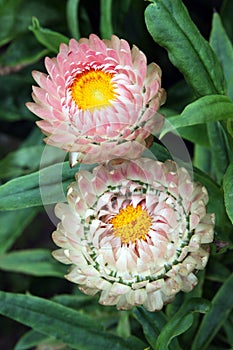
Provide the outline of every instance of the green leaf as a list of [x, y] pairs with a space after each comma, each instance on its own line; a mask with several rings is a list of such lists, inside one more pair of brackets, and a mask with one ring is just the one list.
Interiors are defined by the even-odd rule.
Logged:
[[180, 308], [184, 302], [185, 299], [184, 298], [185, 294], [183, 293], [178, 293], [172, 302], [167, 305], [165, 309], [165, 313], [167, 317], [167, 320], [174, 316]]
[[78, 40], [80, 39], [79, 25], [78, 20], [78, 12], [79, 4], [80, 0], [68, 0], [67, 3], [66, 7], [67, 21], [70, 32], [72, 37]]
[[14, 350], [29, 350], [33, 349], [48, 350], [72, 350], [71, 348], [67, 346], [63, 343], [52, 338], [49, 338], [37, 332], [31, 331], [29, 331], [21, 337], [19, 341], [14, 348]]
[[1, 199], [0, 206], [0, 210], [11, 210], [43, 205], [56, 203], [60, 201], [65, 201], [65, 194], [67, 187], [74, 179], [74, 174], [78, 171], [78, 167], [71, 169], [68, 162], [64, 162], [53, 165], [28, 175], [25, 175], [9, 181], [0, 187], [0, 195]]
[[227, 35], [225, 30], [222, 24], [219, 14], [215, 12], [213, 16], [212, 28], [210, 36], [210, 43], [218, 58], [218, 59], [222, 66], [225, 78], [227, 94], [233, 102], [233, 80], [228, 78], [233, 76], [233, 47], [231, 42]]
[[52, 298], [52, 300], [58, 303], [71, 308], [74, 309], [78, 309], [76, 310], [83, 308], [83, 307], [92, 305], [95, 301], [96, 303], [96, 299], [93, 298], [93, 296], [84, 295], [84, 294], [80, 292], [80, 294], [76, 295], [71, 295], [67, 294], [57, 295]]
[[20, 209], [22, 210], [0, 212], [0, 254], [5, 252], [13, 245], [15, 241], [21, 234], [25, 228], [33, 219], [38, 212], [38, 208], [28, 208], [26, 209]]
[[166, 323], [166, 317], [162, 312], [156, 313], [156, 317], [152, 314], [148, 312], [143, 308], [142, 307], [138, 307], [133, 310], [133, 314], [134, 316], [141, 325], [143, 329], [143, 332], [149, 344], [154, 348], [154, 345], [157, 338], [161, 330]]
[[[176, 133], [182, 137], [183, 138], [195, 144], [207, 147], [209, 147], [209, 141], [207, 137], [206, 138], [207, 132], [207, 128], [205, 124], [198, 124], [196, 125], [188, 126], [177, 128], [176, 129]], [[177, 111], [167, 108], [164, 107], [160, 108], [160, 114], [162, 114], [167, 120], [177, 114]]]
[[228, 320], [224, 323], [224, 327], [223, 325], [226, 334], [227, 336], [228, 341], [230, 346], [231, 346], [232, 349], [233, 347], [233, 335], [232, 331], [233, 327], [233, 323], [229, 320], [228, 322]]
[[224, 0], [222, 6], [221, 5], [221, 10], [220, 12], [224, 27], [226, 28], [226, 31], [232, 42], [233, 40], [233, 35], [232, 18], [233, 8], [233, 4], [232, 0]]
[[231, 136], [233, 139], [233, 119], [229, 119], [228, 121], [227, 119], [227, 130], [228, 132]]
[[188, 329], [189, 329], [192, 324], [193, 320], [193, 312], [206, 313], [208, 310], [210, 305], [209, 301], [199, 298], [193, 298], [184, 303], [177, 313], [169, 320], [163, 328], [158, 338], [156, 345], [156, 350], [167, 350], [170, 343], [173, 338], [183, 333]]
[[213, 174], [219, 184], [221, 184], [224, 175], [229, 163], [228, 150], [226, 142], [228, 140], [223, 136], [225, 136], [225, 132], [223, 127], [220, 122], [216, 122], [214, 123], [212, 122], [207, 124], [208, 136], [210, 144], [211, 154], [211, 161], [213, 165]]
[[[194, 145], [194, 153], [193, 162], [194, 166], [198, 168], [202, 171], [207, 172], [205, 173], [211, 174], [212, 163], [211, 158], [211, 153], [210, 149], [207, 148], [197, 143], [197, 144]], [[208, 138], [205, 135], [205, 137], [207, 140]], [[206, 130], [206, 134], [207, 136], [207, 128]], [[198, 133], [197, 136], [198, 138]]]
[[129, 316], [130, 316], [129, 312], [125, 311], [121, 311], [119, 321], [117, 327], [117, 335], [121, 336], [121, 337], [125, 338], [129, 337], [131, 333], [130, 330], [130, 325]]
[[186, 9], [181, 0], [155, 0], [146, 8], [145, 15], [146, 23], [148, 30], [155, 41], [166, 49], [172, 63], [181, 71], [189, 85], [193, 88], [197, 96], [201, 96], [220, 93], [224, 94], [224, 78], [221, 66], [208, 42], [204, 39], [195, 25], [192, 21]]
[[212, 306], [209, 311], [205, 315], [197, 332], [191, 348], [193, 350], [198, 350], [202, 349], [203, 350], [207, 349], [212, 340], [227, 319], [233, 307], [233, 295], [232, 291], [233, 287], [233, 275], [232, 273], [225, 282], [219, 289], [212, 301]]
[[209, 197], [209, 201], [207, 207], [209, 213], [215, 213], [215, 225], [218, 232], [216, 239], [225, 241], [228, 237], [232, 229], [232, 226], [227, 216], [224, 203], [223, 192], [221, 188], [206, 174], [200, 170], [194, 167], [194, 177], [195, 181], [199, 182], [205, 186], [208, 192]]
[[53, 259], [49, 250], [43, 249], [33, 249], [29, 250], [23, 250], [11, 252], [7, 254], [0, 255], [0, 269], [5, 271], [9, 271], [28, 274], [36, 276], [48, 276], [59, 277], [63, 278], [67, 271], [67, 267], [59, 263], [54, 259]]
[[174, 116], [167, 118], [165, 125], [161, 133], [160, 138], [164, 136], [167, 132], [177, 128], [195, 125], [204, 123], [217, 121], [222, 120], [226, 120], [233, 117], [233, 104], [229, 97], [220, 95], [209, 95], [200, 98], [194, 102], [190, 104], [184, 109], [180, 115]]
[[[220, 16], [216, 13], [214, 13], [213, 17], [211, 34], [210, 37], [210, 43], [216, 54], [223, 68], [224, 75], [225, 77], [227, 94], [233, 102], [233, 84], [232, 79], [228, 79], [233, 73], [233, 47], [231, 42], [227, 35], [222, 23]], [[224, 154], [225, 148], [226, 150], [226, 155], [229, 154], [229, 158], [232, 159], [232, 151], [229, 152], [226, 148], [227, 147], [227, 143], [232, 144], [232, 140], [230, 140], [230, 136], [226, 133], [225, 138], [224, 147], [222, 147], [222, 144], [219, 144], [220, 154], [215, 153], [215, 157], [219, 159], [219, 169], [223, 168], [220, 163], [223, 163]], [[232, 118], [227, 120], [227, 128], [228, 132], [231, 136], [233, 135], [232, 131], [232, 127], [233, 115]], [[219, 170], [220, 175], [225, 175], [222, 169], [222, 174]], [[215, 140], [212, 141], [215, 142]]]
[[102, 38], [106, 39], [110, 39], [111, 35], [113, 34], [112, 21], [112, 0], [101, 0], [100, 14], [100, 30]]
[[223, 181], [224, 199], [227, 213], [232, 223], [233, 223], [233, 163], [231, 163], [228, 168], [224, 176]]
[[48, 300], [40, 298], [34, 296], [0, 292], [0, 313], [26, 325], [43, 334], [63, 342], [74, 349], [91, 350], [101, 349], [105, 350], [109, 349], [116, 350], [129, 350], [133, 349], [138, 350], [142, 350], [144, 345], [139, 339], [133, 338], [124, 339], [110, 333], [104, 332], [100, 323], [76, 311]]
[[[168, 320], [165, 314], [161, 311], [155, 313], [151, 313], [147, 311], [143, 308], [142, 307], [138, 307], [133, 310], [133, 314], [134, 316], [141, 325], [145, 336], [152, 349], [157, 349], [156, 345], [157, 343], [156, 341], [163, 328], [166, 324]], [[180, 348], [177, 340], [174, 340], [172, 344], [172, 350], [179, 350]]]
[[38, 41], [48, 49], [53, 52], [57, 54], [61, 43], [65, 43], [68, 44], [69, 40], [67, 37], [57, 32], [47, 29], [41, 27], [39, 21], [36, 17], [32, 17], [32, 26], [29, 26], [29, 28], [34, 34]]
[[170, 343], [172, 339], [185, 332], [190, 328], [192, 324], [194, 319], [192, 314], [190, 313], [186, 315], [185, 315], [180, 319], [178, 324], [175, 324], [175, 326], [170, 326], [172, 330], [171, 331], [166, 329], [161, 333], [156, 344], [156, 350], [167, 350]]
[[[152, 153], [156, 159], [163, 162], [168, 159], [173, 159], [171, 155], [167, 149], [163, 146], [158, 143], [154, 142], [150, 148], [149, 147], [149, 152], [153, 152]], [[147, 156], [145, 151], [145, 155], [143, 156]]]
[[29, 350], [33, 348], [39, 344], [39, 343], [44, 342], [49, 339], [48, 337], [44, 335], [33, 330], [29, 330], [31, 331], [26, 332], [19, 340], [16, 345], [15, 344], [14, 350]]
[[190, 299], [200, 297], [202, 296], [202, 292], [204, 279], [204, 272], [203, 270], [198, 272], [198, 284], [188, 293], [178, 293], [175, 298], [173, 302], [168, 304], [166, 307], [166, 311], [165, 311], [168, 318], [169, 319], [175, 315], [184, 303], [185, 302]]
[[[120, 312], [114, 308], [110, 307], [104, 307], [98, 303], [98, 295], [94, 296], [89, 296], [82, 293], [79, 289], [75, 287], [74, 292], [76, 294], [70, 295], [63, 294], [61, 295], [55, 295], [52, 299], [52, 301], [58, 302], [58, 303], [76, 310], [90, 316], [90, 317], [94, 317], [95, 320], [100, 322], [105, 330], [110, 330], [115, 332], [115, 329], [117, 335], [127, 338], [130, 336], [130, 324], [122, 331], [125, 335], [118, 333], [118, 328], [117, 324], [118, 324], [121, 312], [122, 314], [129, 313], [124, 311]], [[127, 325], [127, 321], [128, 320], [124, 319], [125, 325]]]
[[[199, 271], [197, 276], [198, 278], [198, 284], [188, 293], [182, 293], [184, 302], [190, 299], [195, 298], [201, 298], [203, 294], [203, 286], [205, 279], [205, 270], [201, 270], [203, 271]], [[197, 313], [193, 313], [193, 322], [191, 326], [182, 336], [182, 344], [190, 344], [190, 340], [191, 338], [192, 340], [196, 333], [198, 327], [200, 323], [200, 314], [196, 312]]]
[[[68, 307], [74, 309], [84, 312], [85, 307], [85, 314], [87, 311], [87, 307], [91, 309], [96, 311], [96, 298], [93, 298], [93, 296], [89, 296], [75, 290], [77, 294], [73, 295], [67, 294], [59, 294], [54, 296], [51, 300]], [[42, 334], [32, 330], [23, 335], [17, 343], [14, 350], [26, 350], [30, 349], [43, 342], [44, 343], [52, 339]], [[102, 313], [99, 313], [101, 316], [102, 317]]]

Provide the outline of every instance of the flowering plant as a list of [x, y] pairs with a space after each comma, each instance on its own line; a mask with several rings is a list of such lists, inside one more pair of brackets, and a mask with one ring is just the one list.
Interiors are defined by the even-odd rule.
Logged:
[[192, 4], [184, 0], [119, 1], [103, 0], [96, 2], [79, 0], [45, 1], [16, 0], [0, 4], [1, 29], [0, 38], [1, 49], [0, 60], [2, 107], [0, 111], [2, 158], [0, 162], [1, 183], [0, 190], [0, 300], [1, 328], [0, 349], [111, 349], [115, 350], [146, 349], [229, 349], [233, 347], [232, 333], [233, 315], [232, 237], [233, 209], [233, 93], [232, 76], [233, 58], [231, 15], [233, 8], [231, 0]]

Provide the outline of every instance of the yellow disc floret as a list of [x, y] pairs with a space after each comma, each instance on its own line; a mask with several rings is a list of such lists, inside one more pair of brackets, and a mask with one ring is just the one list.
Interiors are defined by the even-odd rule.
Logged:
[[131, 206], [133, 205], [129, 205], [124, 208], [120, 210], [120, 212], [111, 219], [110, 222], [113, 226], [114, 232], [115, 235], [121, 238], [122, 243], [134, 242], [138, 239], [145, 239], [146, 235], [147, 235], [152, 224], [152, 219], [145, 208], [144, 210], [140, 204], [135, 207]]
[[111, 80], [114, 74], [98, 70], [90, 69], [92, 70], [85, 71], [77, 75], [71, 87], [71, 94], [73, 99], [77, 105], [79, 109], [85, 110], [88, 109], [99, 109], [111, 105], [111, 101], [115, 98], [116, 95], [113, 83]]

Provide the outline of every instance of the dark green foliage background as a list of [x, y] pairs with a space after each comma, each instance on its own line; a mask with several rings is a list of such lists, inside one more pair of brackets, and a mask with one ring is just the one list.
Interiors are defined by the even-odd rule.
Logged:
[[[0, 0], [0, 120], [0, 179], [0, 315], [0, 350], [19, 350], [34, 349], [40, 344], [47, 344], [47, 349], [87, 349], [139, 349], [229, 350], [233, 348], [233, 278], [232, 274], [233, 220], [233, 42], [233, 0], [204, 1], [200, 0], [159, 0], [155, 1], [131, 0], [39, 0]], [[168, 122], [161, 133], [165, 137], [175, 128], [183, 138], [192, 158], [194, 169], [194, 179], [206, 185], [210, 198], [207, 210], [216, 214], [215, 240], [211, 247], [211, 256], [206, 270], [199, 272], [199, 283], [193, 291], [187, 294], [179, 293], [174, 301], [158, 313], [149, 313], [140, 307], [128, 312], [116, 311], [114, 307], [103, 307], [98, 305], [97, 298], [82, 295], [75, 286], [63, 278], [67, 268], [51, 258], [51, 251], [57, 249], [50, 238], [55, 225], [50, 221], [43, 205], [52, 212], [54, 203], [64, 199], [64, 194], [78, 167], [70, 169], [65, 155], [51, 148], [45, 159], [43, 137], [35, 125], [36, 117], [27, 110], [25, 103], [31, 100], [32, 70], [45, 71], [43, 61], [45, 56], [55, 56], [61, 42], [68, 42], [70, 37], [78, 38], [94, 33], [106, 39], [113, 33], [139, 47], [148, 56], [148, 63], [153, 61], [159, 64], [163, 71], [162, 84], [167, 91], [167, 101], [161, 110]], [[150, 151], [159, 159], [164, 160], [172, 156], [156, 139]], [[41, 198], [41, 185], [46, 193], [46, 198]], [[62, 180], [62, 188], [58, 186]]]

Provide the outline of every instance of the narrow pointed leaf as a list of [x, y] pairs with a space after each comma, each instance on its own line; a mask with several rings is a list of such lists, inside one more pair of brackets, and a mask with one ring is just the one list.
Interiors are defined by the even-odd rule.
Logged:
[[187, 313], [189, 314], [183, 316], [181, 320], [180, 318], [178, 325], [177, 323], [173, 328], [172, 331], [169, 332], [169, 330], [165, 329], [164, 330], [160, 335], [157, 341], [155, 349], [158, 350], [165, 350], [169, 349], [169, 345], [172, 339], [185, 332], [190, 328], [192, 324], [194, 319], [192, 314], [191, 313]]
[[110, 39], [111, 35], [113, 34], [112, 21], [112, 0], [101, 0], [101, 7], [100, 12], [101, 10], [100, 27], [101, 35], [103, 39]]
[[66, 43], [66, 45], [69, 41], [69, 38], [57, 32], [55, 32], [49, 29], [42, 28], [37, 18], [33, 17], [32, 21], [32, 25], [28, 27], [34, 34], [37, 40], [48, 49], [54, 53], [58, 53], [60, 44], [62, 43]]
[[[198, 168], [208, 174], [212, 173], [211, 172], [212, 163], [211, 160], [211, 151], [207, 147], [197, 144], [195, 144], [194, 147], [194, 153], [193, 162], [194, 166]], [[205, 138], [207, 139], [206, 134], [207, 136], [207, 128], [206, 131]]]
[[79, 4], [80, 0], [68, 0], [67, 3], [67, 9], [66, 7], [67, 15], [67, 21], [70, 32], [73, 38], [77, 39], [78, 41], [80, 38], [79, 26], [78, 19], [78, 12]]
[[200, 98], [194, 102], [190, 103], [182, 112], [180, 115], [174, 116], [167, 118], [167, 122], [160, 136], [161, 137], [174, 128], [175, 129], [182, 127], [190, 126], [200, 124], [204, 124], [208, 122], [213, 122], [221, 120], [225, 120], [233, 118], [233, 104], [229, 97], [220, 95], [208, 95]]
[[[163, 328], [166, 324], [168, 320], [167, 316], [161, 311], [156, 313], [151, 313], [147, 311], [143, 308], [142, 307], [138, 307], [133, 310], [133, 314], [134, 316], [141, 325], [145, 336], [152, 349], [157, 349], [157, 339]], [[173, 340], [171, 349], [174, 350], [179, 350], [180, 348], [178, 341], [175, 339]]]
[[33, 330], [30, 330], [21, 337], [17, 343], [14, 348], [14, 350], [29, 350], [37, 346], [40, 342], [44, 342], [50, 338], [46, 336]]
[[123, 311], [125, 312], [121, 312], [118, 323], [117, 328], [117, 335], [121, 336], [121, 337], [125, 338], [129, 337], [131, 333], [130, 330], [130, 323], [129, 316], [130, 316], [129, 312]]
[[56, 339], [68, 345], [73, 349], [92, 350], [100, 349], [107, 350], [131, 350], [132, 348], [136, 350], [141, 350], [144, 344], [138, 339], [134, 338], [124, 339], [110, 333], [104, 332], [99, 322], [97, 322], [90, 318], [76, 311], [48, 300], [29, 295], [16, 294], [3, 292], [0, 292], [0, 314], [11, 318], [32, 328], [40, 333]]
[[233, 332], [232, 334], [233, 325], [231, 321], [230, 320], [225, 322], [223, 328], [224, 326], [224, 330], [227, 336], [228, 341], [230, 346], [231, 346], [232, 349], [233, 347]]
[[24, 250], [14, 251], [7, 254], [0, 255], [0, 269], [7, 271], [17, 272], [24, 273], [36, 276], [44, 276], [63, 277], [67, 271], [66, 266], [60, 264], [53, 259], [49, 250], [43, 249], [33, 249], [29, 250]]
[[143, 329], [144, 334], [147, 340], [152, 347], [153, 349], [156, 340], [160, 332], [166, 323], [167, 319], [164, 313], [160, 312], [155, 314], [152, 314], [148, 312], [143, 308], [139, 307], [133, 310], [133, 312], [134, 317], [135, 317], [141, 325]]
[[227, 94], [233, 102], [233, 80], [228, 78], [233, 76], [233, 47], [231, 42], [222, 24], [221, 18], [218, 13], [214, 13], [213, 17], [211, 34], [210, 37], [210, 43], [218, 58], [218, 59], [222, 66], [225, 78]]
[[[198, 283], [193, 290], [188, 293], [184, 293], [183, 298], [184, 296], [184, 302], [192, 298], [201, 298], [203, 294], [203, 286], [205, 279], [205, 270], [203, 270], [198, 272]], [[200, 322], [200, 313], [196, 312], [192, 314], [193, 316], [193, 321], [191, 326], [182, 336], [182, 341], [183, 345], [184, 343], [189, 344], [191, 338], [192, 339], [193, 339], [195, 335]]]
[[225, 131], [224, 130], [220, 122], [214, 122], [216, 123], [211, 122], [213, 123], [208, 123], [207, 127], [209, 140], [211, 148], [211, 153], [212, 157], [211, 158], [214, 169], [214, 173], [218, 183], [221, 184], [224, 175], [229, 163], [228, 153], [227, 149], [226, 140], [224, 136]]
[[208, 312], [204, 317], [198, 330], [195, 338], [191, 348], [193, 350], [198, 350], [202, 349], [203, 350], [207, 349], [212, 340], [225, 322], [233, 308], [233, 292], [232, 294], [233, 286], [233, 275], [232, 273], [218, 291], [212, 301], [212, 306]]
[[96, 301], [96, 299], [91, 296], [86, 295], [80, 292], [78, 293], [81, 293], [76, 295], [64, 294], [55, 295], [52, 299], [54, 301], [65, 306], [70, 307], [77, 310], [86, 306], [92, 306], [93, 308], [93, 303], [97, 302]]
[[197, 168], [194, 168], [194, 180], [199, 182], [206, 187], [209, 197], [209, 201], [207, 207], [209, 213], [215, 213], [215, 226], [217, 233], [216, 239], [225, 241], [226, 239], [227, 241], [232, 230], [232, 225], [227, 215], [225, 205], [224, 206], [223, 190], [208, 176]]
[[233, 4], [232, 0], [224, 0], [222, 4], [220, 13], [223, 23], [225, 29], [231, 41], [233, 41], [233, 33], [232, 18], [233, 8]]
[[[0, 187], [0, 195], [1, 199], [0, 204], [0, 210], [11, 210], [39, 206], [43, 204], [52, 204], [61, 201], [65, 201], [65, 195], [67, 187], [74, 179], [74, 175], [78, 168], [70, 169], [69, 162], [61, 163], [53, 165], [31, 174], [19, 177], [8, 182]], [[42, 194], [44, 198], [40, 198]]]
[[223, 181], [224, 199], [227, 213], [232, 223], [233, 223], [233, 163], [231, 163], [228, 168], [224, 176]]
[[193, 312], [206, 313], [210, 307], [210, 303], [206, 300], [199, 298], [193, 298], [184, 303], [177, 313], [169, 320], [162, 330], [158, 338], [156, 345], [156, 350], [167, 350], [170, 343], [173, 338], [183, 333], [188, 329], [189, 329], [192, 324], [193, 320]]
[[202, 36], [190, 17], [187, 10], [181, 0], [155, 0], [146, 8], [145, 17], [147, 28], [154, 40], [156, 42], [167, 50], [171, 62], [181, 71], [189, 85], [193, 88], [197, 96], [201, 96], [219, 93], [224, 94], [224, 78], [221, 66], [208, 42]]

